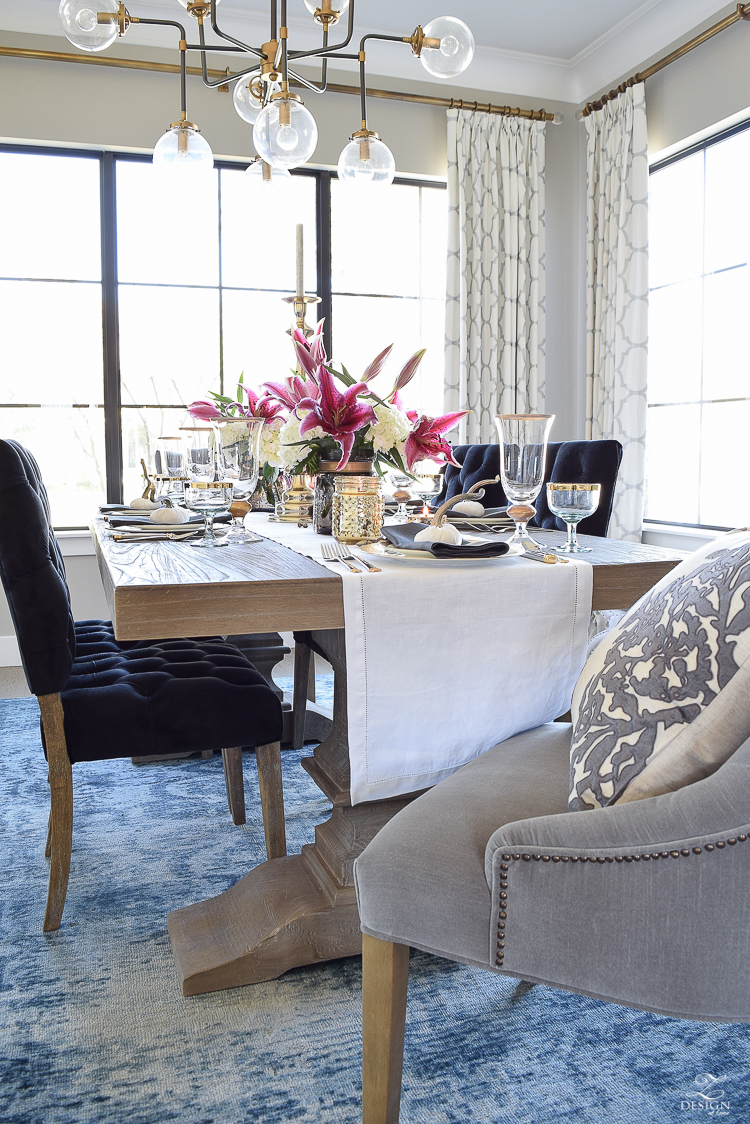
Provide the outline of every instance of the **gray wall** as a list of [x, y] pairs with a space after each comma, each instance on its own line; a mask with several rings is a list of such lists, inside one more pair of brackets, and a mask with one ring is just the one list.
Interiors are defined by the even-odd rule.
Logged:
[[[750, 109], [750, 21], [741, 20], [645, 81], [650, 153], [655, 154], [721, 122], [727, 118]], [[690, 33], [675, 41], [658, 54], [645, 59], [634, 71], [642, 70], [734, 11], [736, 5], [730, 4], [699, 25]], [[631, 75], [622, 74], [612, 78], [607, 88], [614, 87]]]

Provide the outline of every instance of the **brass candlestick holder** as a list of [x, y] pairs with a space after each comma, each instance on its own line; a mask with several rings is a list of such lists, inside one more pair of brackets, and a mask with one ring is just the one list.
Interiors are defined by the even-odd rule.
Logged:
[[[310, 338], [315, 330], [306, 323], [306, 311], [308, 305], [316, 304], [320, 302], [321, 298], [316, 295], [304, 294], [295, 294], [297, 295], [281, 298], [285, 303], [293, 305], [293, 309], [295, 318], [295, 326], [305, 334], [306, 338]], [[292, 335], [292, 328], [287, 330], [287, 334]]]

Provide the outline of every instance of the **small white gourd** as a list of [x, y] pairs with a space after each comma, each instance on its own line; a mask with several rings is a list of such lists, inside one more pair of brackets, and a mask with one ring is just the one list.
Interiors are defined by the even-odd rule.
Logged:
[[462, 541], [462, 537], [457, 528], [447, 523], [440, 526], [432, 525], [426, 527], [415, 535], [414, 542], [443, 542], [452, 545], [460, 545]]
[[153, 511], [153, 510], [160, 506], [160, 505], [147, 498], [142, 497], [138, 497], [130, 502], [129, 506], [133, 509]]
[[470, 499], [467, 492], [449, 499], [439, 507], [432, 518], [430, 525], [415, 535], [414, 542], [442, 542], [457, 546], [462, 544], [462, 536], [455, 526], [443, 522], [447, 511], [458, 506], [460, 502]]
[[178, 507], [159, 507], [157, 510], [153, 511], [150, 517], [150, 522], [156, 524], [182, 524], [188, 522], [190, 518], [190, 514], [186, 509]]
[[470, 500], [464, 500], [454, 505], [452, 511], [460, 513], [470, 517], [479, 517], [485, 515], [485, 508], [481, 503]]

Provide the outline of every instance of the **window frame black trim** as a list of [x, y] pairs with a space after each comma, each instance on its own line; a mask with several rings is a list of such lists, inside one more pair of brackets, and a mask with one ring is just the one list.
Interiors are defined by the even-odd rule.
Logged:
[[[0, 153], [82, 158], [98, 161], [100, 172], [101, 281], [92, 283], [102, 284], [102, 339], [104, 443], [107, 503], [123, 503], [123, 459], [122, 414], [123, 407], [121, 389], [118, 286], [116, 169], [118, 162], [152, 162], [151, 154], [95, 148], [82, 148], [53, 145], [2, 143]], [[316, 234], [318, 295], [322, 298], [316, 313], [324, 319], [324, 337], [328, 353], [332, 353], [331, 197], [331, 180], [337, 178], [336, 170], [302, 166], [291, 174], [315, 178], [316, 182]], [[393, 184], [447, 190], [447, 183], [439, 180], [429, 180], [406, 175], [394, 177]], [[252, 163], [252, 158], [216, 158], [213, 166], [218, 170], [244, 170]], [[220, 371], [223, 393], [223, 340], [220, 335]], [[218, 287], [220, 296], [223, 289], [220, 258]], [[183, 405], [140, 407], [185, 409]], [[219, 244], [221, 248], [221, 211], [219, 206]], [[78, 527], [61, 527], [57, 530], [86, 530]], [[24, 402], [23, 407], [34, 408], [37, 404]], [[36, 282], [39, 278], [15, 278]]]
[[[709, 148], [740, 133], [750, 131], [750, 117], [742, 121], [729, 126], [666, 157], [649, 164], [649, 177], [653, 173], [664, 169], [699, 152], [705, 152]], [[688, 523], [644, 517], [642, 521], [644, 525], [657, 525], [680, 528], [687, 530], [703, 530], [723, 532], [732, 531], [731, 527], [720, 526], [698, 523]], [[674, 405], [673, 403], [647, 403], [647, 408]], [[707, 400], [701, 399], [701, 405]]]

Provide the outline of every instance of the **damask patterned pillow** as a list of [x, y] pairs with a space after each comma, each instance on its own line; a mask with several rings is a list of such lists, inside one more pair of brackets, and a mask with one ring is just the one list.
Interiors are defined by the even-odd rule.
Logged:
[[592, 809], [675, 790], [712, 774], [750, 735], [750, 533], [746, 530], [726, 535], [689, 556], [650, 591], [622, 619], [591, 654], [576, 685], [572, 703], [571, 784], [569, 803], [570, 810]]

